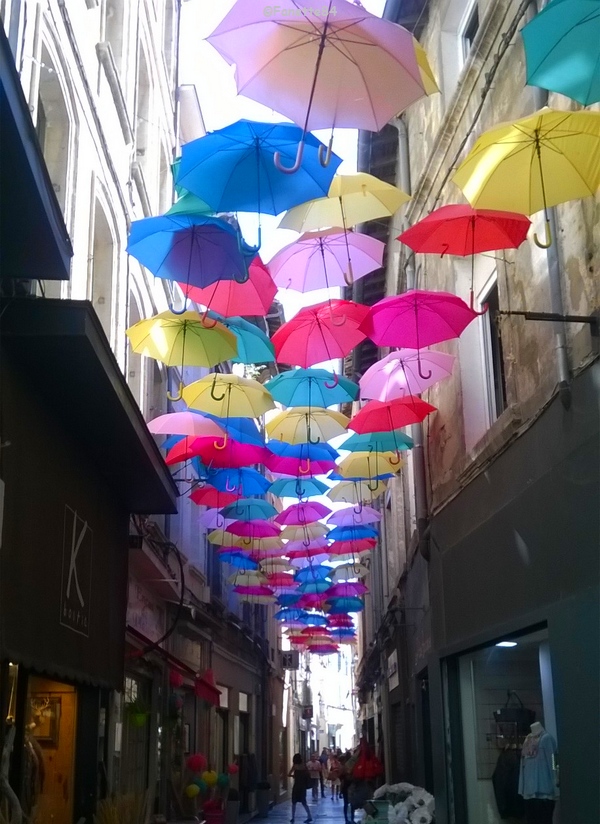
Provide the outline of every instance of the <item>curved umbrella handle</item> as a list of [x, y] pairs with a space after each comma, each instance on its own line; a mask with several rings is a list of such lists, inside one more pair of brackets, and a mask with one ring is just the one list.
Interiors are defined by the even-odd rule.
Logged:
[[481, 311], [476, 311], [474, 308], [474, 293], [472, 289], [470, 292], [470, 308], [473, 313], [478, 316], [484, 315], [488, 310], [488, 303], [484, 304]]
[[[209, 309], [207, 308], [201, 317], [201, 321], [202, 325], [205, 329], [212, 329], [216, 327], [218, 323], [218, 319], [209, 319], [208, 314]], [[207, 320], [212, 320], [212, 323], [208, 323]]]
[[316, 445], [320, 443], [322, 441], [321, 440], [320, 436], [317, 436], [316, 440], [312, 440], [310, 427], [308, 427], [307, 436], [308, 434], [308, 443], [312, 445]]
[[354, 507], [353, 510], [356, 514], [361, 514], [363, 510], [363, 502], [361, 501], [359, 501], [358, 506], [358, 508]]
[[332, 310], [331, 302], [329, 302], [329, 306], [330, 320], [332, 325], [336, 327], [340, 327], [344, 325], [346, 321], [346, 314], [344, 313], [341, 315], [338, 322], [335, 317]]
[[[367, 487], [372, 494], [373, 492], [377, 491], [379, 483], [378, 479], [369, 478], [367, 482]], [[373, 486], [373, 482], [374, 480], [374, 484]]]
[[318, 148], [318, 156], [320, 165], [324, 168], [328, 166], [331, 160], [332, 152], [333, 134], [332, 134], [329, 141], [328, 146], [320, 145]]
[[339, 377], [337, 373], [333, 373], [333, 381], [332, 383], [328, 382], [325, 382], [324, 385], [327, 389], [334, 389], [339, 383]]
[[304, 147], [304, 135], [298, 145], [296, 157], [294, 165], [289, 168], [284, 166], [281, 162], [281, 153], [277, 150], [273, 156], [274, 164], [277, 170], [286, 174], [292, 174], [298, 171], [302, 163]]
[[176, 315], [183, 315], [187, 310], [188, 299], [187, 295], [186, 295], [183, 306], [184, 307], [180, 310], [175, 309], [173, 306], [169, 306], [169, 311]]
[[220, 446], [218, 440], [214, 441], [213, 445], [216, 450], [224, 450], [226, 447], [228, 443], [228, 435], [226, 432], [222, 440], [222, 444]]
[[306, 526], [306, 518], [303, 510], [299, 509], [298, 512], [298, 516], [300, 523], [304, 526]]
[[236, 485], [230, 486], [229, 480], [230, 481], [229, 477], [228, 476], [226, 480], [225, 487], [227, 492], [233, 493], [237, 491], [237, 487]]
[[299, 478], [296, 482], [295, 490], [297, 496], [300, 500], [302, 497], [302, 491], [303, 489], [301, 484], [300, 483]]
[[311, 463], [310, 458], [306, 458], [306, 468], [302, 468], [302, 463], [301, 461], [298, 467], [298, 470], [300, 474], [305, 475], [309, 474], [311, 469]]
[[354, 277], [352, 263], [350, 259], [348, 261], [348, 272], [343, 272], [344, 280], [348, 286], [352, 286], [354, 283]]
[[177, 395], [171, 395], [171, 393], [167, 391], [167, 399], [170, 401], [175, 402], [183, 399], [183, 394], [184, 386], [183, 381], [179, 381], [179, 387]]
[[305, 548], [309, 548], [310, 546], [310, 539], [307, 534], [305, 537], [302, 541], [302, 544]]
[[424, 380], [430, 379], [432, 375], [432, 371], [430, 370], [426, 373], [425, 374], [422, 370], [420, 355], [417, 358], [418, 373], [420, 377]]
[[210, 393], [212, 399], [218, 402], [223, 400], [226, 394], [225, 390], [221, 396], [219, 396], [215, 395], [216, 382], [216, 378], [212, 383]]
[[218, 513], [215, 521], [216, 525], [216, 528], [222, 529], [224, 527], [225, 523], [225, 519]]
[[398, 466], [401, 462], [401, 457], [400, 453], [398, 449], [396, 449], [394, 458], [389, 458], [388, 460], [390, 464], [394, 466]]
[[250, 537], [246, 537], [241, 539], [243, 545], [248, 546], [252, 544], [252, 538]]
[[552, 236], [552, 232], [549, 219], [546, 217], [545, 226], [545, 236], [546, 234], [545, 242], [541, 242], [536, 232], [533, 235], [534, 243], [540, 248], [545, 249], [549, 248], [552, 244], [553, 240]]

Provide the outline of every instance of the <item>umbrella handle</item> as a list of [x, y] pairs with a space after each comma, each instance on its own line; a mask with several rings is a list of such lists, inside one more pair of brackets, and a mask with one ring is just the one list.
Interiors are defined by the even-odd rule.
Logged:
[[221, 523], [220, 521], [219, 523], [220, 517], [219, 515], [217, 515], [216, 522], [216, 527], [220, 529], [224, 527], [225, 523], [225, 519], [221, 516]]
[[229, 483], [229, 477], [227, 477], [225, 485], [226, 489], [226, 491], [231, 493], [236, 492], [237, 488], [236, 485], [230, 486]]
[[550, 224], [550, 220], [546, 219], [545, 224], [545, 242], [540, 241], [536, 232], [533, 235], [534, 243], [540, 248], [545, 249], [549, 248], [552, 244], [553, 240], [552, 236], [552, 232]]
[[214, 441], [213, 445], [216, 450], [224, 450], [226, 447], [228, 443], [228, 435], [226, 432], [222, 440], [222, 444], [220, 446], [218, 440]]
[[417, 361], [418, 373], [420, 377], [424, 380], [430, 379], [432, 375], [432, 371], [430, 370], [426, 373], [423, 372], [422, 369], [420, 356], [418, 356]]
[[187, 310], [188, 299], [186, 295], [183, 306], [184, 307], [180, 310], [175, 309], [172, 305], [168, 307], [170, 308], [169, 309], [173, 314], [178, 315], [183, 315]]
[[241, 540], [243, 545], [247, 546], [251, 545], [252, 541], [252, 538], [250, 537], [246, 537], [248, 538], [242, 538]]
[[216, 380], [214, 380], [211, 385], [210, 396], [211, 394], [212, 399], [218, 402], [223, 400], [225, 396], [226, 392], [224, 391], [222, 395], [220, 396], [215, 395]]
[[275, 167], [279, 171], [286, 174], [292, 174], [298, 171], [302, 163], [305, 137], [303, 136], [297, 147], [296, 159], [294, 165], [289, 168], [284, 166], [281, 162], [281, 154], [279, 151], [275, 151], [273, 158]]
[[299, 473], [305, 475], [309, 474], [310, 473], [311, 463], [310, 458], [306, 458], [306, 466], [305, 470], [302, 466], [302, 463], [299, 464], [298, 469]]
[[302, 544], [305, 548], [309, 548], [310, 546], [310, 538], [306, 538], [302, 540]]
[[400, 453], [398, 449], [396, 449], [394, 458], [389, 458], [388, 460], [390, 464], [394, 466], [398, 466], [401, 462], [401, 457]]
[[[369, 478], [367, 482], [367, 487], [372, 494], [373, 492], [377, 491], [378, 486], [379, 482], [377, 479]], [[373, 480], [374, 482], [374, 487], [373, 484]]]
[[208, 314], [209, 309], [207, 308], [201, 317], [201, 321], [203, 328], [207, 329], [211, 329], [215, 328], [218, 323], [218, 319], [213, 319], [213, 323], [206, 323], [209, 319]]
[[327, 382], [324, 383], [324, 386], [329, 389], [334, 389], [339, 383], [339, 377], [337, 373], [333, 373], [333, 383]]
[[314, 445], [318, 445], [321, 441], [320, 436], [317, 436], [316, 440], [312, 440], [310, 431], [310, 427], [308, 433], [308, 443]]
[[358, 504], [358, 508], [354, 507], [353, 510], [356, 514], [361, 514], [363, 509], [363, 503], [361, 500]]
[[478, 316], [484, 315], [488, 310], [488, 303], [484, 304], [481, 311], [476, 311], [474, 308], [474, 293], [472, 289], [470, 292], [470, 308], [473, 313]]
[[304, 527], [306, 524], [306, 520], [305, 515], [303, 510], [298, 510], [298, 516], [299, 520]]
[[330, 138], [327, 148], [321, 144], [318, 148], [318, 154], [319, 162], [322, 167], [327, 167], [331, 160], [332, 152], [333, 134]]
[[170, 401], [175, 402], [183, 399], [183, 394], [184, 386], [183, 381], [179, 381], [179, 387], [177, 395], [171, 395], [171, 393], [167, 391], [167, 399]]
[[331, 324], [336, 327], [340, 327], [344, 325], [346, 321], [346, 313], [342, 314], [339, 319], [339, 323], [336, 319], [334, 315], [331, 306], [331, 302], [329, 306], [330, 318]]

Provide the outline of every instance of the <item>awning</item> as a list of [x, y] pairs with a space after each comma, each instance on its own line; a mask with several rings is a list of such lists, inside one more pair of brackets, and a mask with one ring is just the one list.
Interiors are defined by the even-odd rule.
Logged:
[[196, 681], [195, 686], [195, 694], [209, 703], [218, 707], [220, 706], [220, 692], [216, 687], [213, 670], [208, 668]]

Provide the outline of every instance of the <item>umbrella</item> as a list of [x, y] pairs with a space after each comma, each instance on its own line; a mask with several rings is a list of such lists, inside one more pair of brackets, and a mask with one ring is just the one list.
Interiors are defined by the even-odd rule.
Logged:
[[322, 482], [312, 478], [303, 477], [292, 480], [284, 479], [279, 479], [273, 482], [268, 489], [271, 494], [278, 497], [286, 497], [302, 499], [323, 495], [328, 492], [329, 487]]
[[241, 250], [242, 246], [240, 233], [225, 220], [199, 215], [178, 214], [168, 216], [148, 217], [132, 222], [127, 251], [157, 277], [203, 287], [222, 279], [235, 279], [241, 282], [248, 278], [247, 265]]
[[394, 477], [394, 473], [389, 472], [385, 472], [367, 477], [363, 471], [355, 475], [349, 475], [341, 474], [338, 472], [331, 472], [327, 477], [329, 481], [371, 481], [373, 486], [375, 481], [386, 481]]
[[223, 517], [238, 520], [268, 519], [278, 514], [277, 510], [268, 502], [264, 500], [247, 498], [242, 498], [223, 508], [222, 513]]
[[274, 618], [280, 621], [291, 621], [300, 622], [308, 624], [309, 622], [310, 616], [307, 611], [293, 608], [284, 608], [275, 613]]
[[369, 401], [350, 421], [347, 427], [359, 433], [388, 431], [421, 422], [432, 412], [436, 411], [435, 407], [415, 396], [408, 395], [404, 397], [385, 402], [374, 400]]
[[335, 299], [302, 308], [295, 316], [285, 323], [274, 333], [272, 340], [278, 361], [304, 367], [308, 367], [316, 363], [343, 358], [350, 353], [352, 349], [364, 340], [367, 334], [359, 328], [369, 313], [368, 307], [349, 301]]
[[267, 578], [267, 582], [270, 587], [278, 591], [279, 594], [284, 591], [291, 593], [296, 593], [297, 585], [294, 581], [292, 573], [280, 572], [276, 572], [268, 575]]
[[220, 280], [209, 286], [202, 288], [180, 284], [185, 294], [197, 303], [213, 310], [223, 316], [263, 316], [267, 314], [275, 297], [277, 288], [268, 269], [257, 255], [248, 267], [248, 279], [241, 283], [236, 280]]
[[600, 41], [600, 8], [597, 0], [552, 0], [520, 31], [524, 41], [527, 75], [527, 84], [563, 94], [577, 101], [585, 107], [600, 101], [600, 65], [598, 45]]
[[305, 524], [301, 526], [295, 526], [291, 525], [285, 526], [281, 534], [282, 538], [291, 542], [296, 542], [303, 541], [305, 547], [310, 540], [327, 536], [329, 530], [325, 525], [319, 522], [309, 524]]
[[[297, 604], [300, 608], [309, 609], [315, 609], [322, 612], [326, 604], [325, 599], [323, 594], [314, 593], [312, 594], [308, 593], [300, 594]], [[326, 621], [322, 624], [325, 625]]]
[[274, 163], [275, 152], [288, 165], [295, 163], [298, 143], [303, 139], [302, 130], [294, 124], [259, 122], [242, 120], [210, 133], [183, 146], [178, 182], [208, 203], [218, 212], [236, 212], [241, 211], [277, 215], [293, 206], [327, 194], [332, 178], [342, 159], [333, 154], [327, 168], [319, 163], [319, 155], [326, 147], [313, 135], [306, 135], [303, 161], [293, 178], [279, 170]]
[[237, 91], [279, 112], [294, 122], [303, 125], [303, 138], [299, 145], [295, 163], [288, 171], [295, 171], [301, 164], [304, 141], [310, 130], [335, 126], [379, 131], [389, 120], [426, 93], [412, 36], [406, 29], [382, 19], [345, 0], [329, 0], [322, 9], [302, 8], [294, 3], [299, 14], [276, 14], [269, 16], [252, 0], [239, 0], [207, 39], [229, 63], [235, 63]]
[[308, 647], [308, 651], [313, 654], [324, 655], [334, 654], [339, 651], [339, 647], [335, 644], [310, 644]]
[[343, 433], [348, 425], [348, 418], [340, 413], [329, 410], [307, 407], [294, 407], [281, 412], [274, 416], [266, 425], [267, 432], [270, 438], [284, 441], [289, 444], [309, 443], [314, 445], [326, 441]]
[[303, 583], [299, 584], [297, 591], [302, 594], [308, 594], [313, 595], [326, 593], [331, 588], [331, 581], [325, 580], [310, 580]]
[[292, 574], [290, 570], [290, 564], [286, 559], [281, 557], [277, 558], [274, 557], [260, 561], [260, 567], [261, 571], [269, 576], [277, 574], [284, 573], [288, 575]]
[[195, 504], [210, 507], [221, 507], [230, 503], [237, 499], [237, 495], [227, 491], [220, 491], [211, 485], [207, 485], [193, 490], [189, 497]]
[[364, 584], [352, 582], [353, 583], [346, 582], [334, 584], [328, 591], [328, 601], [330, 598], [347, 597], [360, 596], [368, 592], [368, 588]]
[[356, 452], [395, 452], [397, 458], [399, 451], [410, 449], [414, 446], [412, 439], [400, 430], [400, 429], [382, 432], [366, 432], [362, 434], [354, 433], [340, 446], [340, 450]]
[[366, 173], [358, 173], [350, 175], [339, 175], [334, 178], [327, 196], [316, 199], [290, 209], [281, 220], [279, 227], [302, 232], [313, 231], [331, 227], [341, 227], [344, 231], [357, 224], [376, 219], [393, 216], [400, 206], [410, 200], [410, 196], [395, 186]]
[[454, 175], [453, 180], [461, 189], [471, 205], [477, 208], [506, 209], [530, 215], [544, 209], [546, 226], [546, 239], [543, 243], [534, 235], [537, 246], [547, 248], [552, 242], [549, 225], [548, 207], [595, 194], [600, 184], [600, 112], [583, 111], [577, 112], [557, 111], [547, 108], [513, 122], [496, 126], [481, 135]]
[[306, 406], [327, 407], [353, 401], [358, 397], [358, 388], [356, 384], [348, 379], [323, 369], [307, 369], [299, 368], [284, 372], [264, 384], [275, 400], [285, 406]]
[[308, 557], [312, 557], [317, 554], [322, 554], [328, 552], [328, 540], [324, 535], [318, 537], [314, 537], [307, 541], [304, 535], [299, 540], [289, 540], [285, 548], [285, 553], [287, 557], [291, 558]]
[[[277, 603], [282, 607], [286, 607], [293, 606], [299, 603], [302, 597], [300, 593], [295, 592], [293, 593], [279, 593], [277, 599]], [[290, 626], [292, 622], [286, 621], [286, 625]], [[305, 625], [298, 622], [298, 626], [302, 626]], [[303, 609], [305, 607], [300, 607]]]
[[329, 598], [327, 599], [331, 606], [329, 610], [329, 615], [334, 615], [342, 613], [357, 612], [364, 610], [364, 602], [358, 597], [354, 596], [352, 597], [343, 597]]
[[279, 526], [262, 519], [256, 519], [254, 520], [244, 520], [236, 521], [225, 528], [225, 532], [245, 538], [251, 539], [258, 538], [260, 539], [270, 537], [275, 537], [280, 535], [281, 530]]
[[372, 502], [387, 490], [387, 486], [384, 482], [379, 482], [376, 488], [370, 489], [368, 483], [363, 481], [346, 481], [336, 484], [328, 493], [328, 497], [335, 502], [342, 502], [359, 504], [361, 507], [363, 502]]
[[274, 404], [270, 395], [258, 381], [231, 374], [223, 374], [215, 373], [204, 377], [183, 388], [183, 398], [188, 406], [224, 418], [232, 416], [255, 418], [274, 408]]
[[352, 542], [364, 539], [377, 539], [378, 535], [377, 529], [366, 525], [352, 525], [348, 526], [337, 526], [333, 528], [329, 534], [329, 538], [335, 542]]
[[[202, 413], [204, 416], [213, 420], [217, 423], [231, 436], [235, 439], [245, 443], [249, 443], [260, 446], [264, 446], [265, 442], [264, 437], [259, 430], [255, 422], [252, 418], [236, 417], [229, 417], [223, 418], [207, 413]], [[201, 413], [192, 410], [193, 414], [197, 415]]]
[[218, 555], [220, 561], [231, 565], [241, 570], [257, 570], [259, 567], [258, 563], [250, 558], [247, 554], [240, 551], [232, 551], [228, 550]]
[[225, 429], [212, 419], [191, 411], [184, 411], [180, 412], [173, 412], [158, 416], [147, 423], [148, 429], [152, 434], [171, 434], [203, 437], [223, 437]]
[[377, 511], [369, 507], [363, 507], [360, 513], [356, 513], [353, 507], [348, 507], [334, 512], [327, 518], [327, 523], [339, 526], [343, 526], [366, 525], [372, 523], [376, 523], [381, 521], [381, 514]]
[[246, 571], [238, 570], [226, 580], [231, 583], [248, 586], [260, 585], [266, 583], [267, 577], [259, 570], [248, 570]]
[[229, 359], [235, 363], [251, 364], [258, 363], [268, 363], [275, 360], [275, 356], [273, 346], [268, 336], [257, 325], [237, 316], [222, 317], [215, 312], [209, 310], [204, 314], [213, 319], [213, 324], [219, 324], [225, 326], [235, 337], [238, 351]]
[[329, 615], [327, 619], [327, 623], [330, 628], [350, 627], [354, 628], [354, 621], [352, 617], [347, 614], [340, 613], [335, 615]]
[[[368, 368], [359, 381], [361, 397], [385, 401], [409, 395], [418, 395], [439, 381], [451, 375], [455, 358], [451, 354], [428, 350], [403, 349], [391, 353]], [[420, 371], [424, 374], [429, 373], [429, 378], [422, 378]]]
[[[243, 549], [251, 553], [265, 551], [278, 550], [280, 555], [284, 546], [283, 541], [278, 537], [253, 538], [249, 539], [245, 537], [238, 536], [219, 528], [207, 534], [207, 540], [211, 543], [223, 547]], [[257, 557], [253, 560], [259, 560]]]
[[312, 523], [318, 521], [328, 515], [331, 511], [329, 508], [318, 502], [308, 502], [306, 503], [292, 504], [274, 517], [275, 522], [284, 525], [302, 525]]
[[258, 463], [262, 463], [268, 453], [264, 447], [239, 442], [225, 436], [219, 439], [202, 437], [198, 438], [185, 437], [182, 441], [174, 446], [166, 455], [165, 462], [169, 465], [188, 460], [195, 456], [200, 457], [204, 464], [211, 467], [230, 468], [248, 467]]
[[219, 490], [222, 490], [221, 495], [227, 494], [231, 496], [231, 500], [223, 500], [223, 506], [245, 495], [262, 495], [269, 489], [270, 483], [264, 476], [255, 469], [242, 467], [243, 468], [228, 468], [222, 469], [209, 473], [209, 482]]
[[214, 212], [211, 207], [195, 195], [190, 192], [185, 192], [164, 214], [169, 216], [182, 214], [185, 215], [214, 216]]
[[398, 472], [402, 465], [400, 457], [391, 452], [383, 453], [353, 452], [341, 461], [338, 465], [338, 472], [342, 479], [371, 479], [381, 478], [386, 475], [393, 475]]
[[234, 586], [232, 591], [239, 595], [241, 600], [246, 600], [256, 604], [260, 604], [264, 605], [274, 603], [276, 602], [275, 594], [273, 590], [266, 586], [248, 586], [242, 585], [240, 586]]
[[[273, 454], [265, 458], [265, 466], [273, 472], [284, 475], [297, 476], [303, 476], [325, 475], [336, 466], [335, 460], [322, 449], [317, 454], [313, 453], [320, 445], [305, 444], [285, 445], [297, 450], [298, 454], [277, 455]], [[270, 441], [269, 448], [279, 442]]]
[[382, 267], [385, 244], [375, 238], [365, 234], [332, 228], [322, 231], [306, 232], [295, 242], [284, 247], [271, 259], [269, 266], [274, 282], [281, 288], [306, 292], [323, 288], [344, 287], [374, 271]]
[[339, 452], [328, 443], [324, 441], [317, 444], [304, 443], [292, 444], [276, 440], [269, 440], [266, 447], [272, 452], [274, 456], [282, 458], [292, 458], [300, 460], [336, 460], [339, 456]]
[[314, 566], [309, 566], [299, 570], [294, 573], [294, 579], [297, 581], [302, 583], [308, 581], [321, 579], [322, 580], [331, 578], [335, 568], [324, 565], [316, 565]]
[[210, 530], [218, 528], [223, 528], [235, 522], [230, 518], [228, 519], [223, 517], [219, 509], [208, 509], [200, 515], [199, 520], [204, 527]]
[[344, 563], [337, 566], [332, 577], [334, 581], [346, 581], [351, 579], [362, 578], [366, 576], [370, 571], [368, 567], [359, 563]]

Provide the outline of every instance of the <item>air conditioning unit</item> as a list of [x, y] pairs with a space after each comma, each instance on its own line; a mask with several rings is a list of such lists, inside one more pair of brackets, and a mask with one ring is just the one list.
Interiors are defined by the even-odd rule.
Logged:
[[284, 670], [299, 670], [299, 650], [291, 650], [289, 651], [281, 651], [281, 665]]

